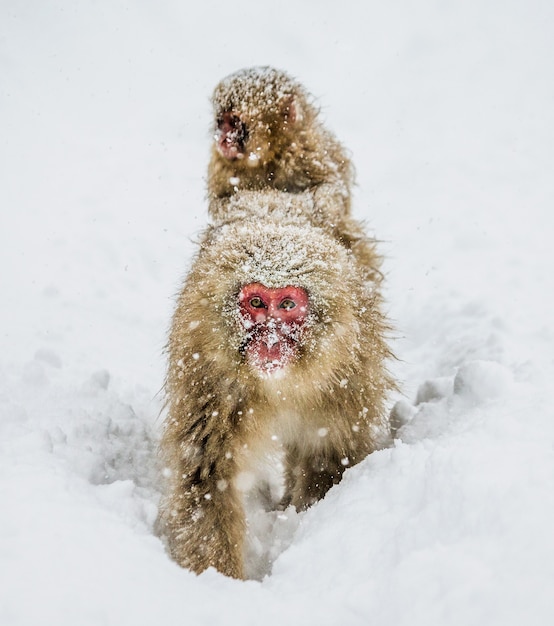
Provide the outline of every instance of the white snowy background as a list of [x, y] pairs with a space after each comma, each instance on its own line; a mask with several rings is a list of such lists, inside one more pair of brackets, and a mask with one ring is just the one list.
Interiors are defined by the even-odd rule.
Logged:
[[[251, 1], [0, 0], [0, 625], [238, 625], [543, 626], [554, 624], [554, 330], [554, 5], [551, 0], [375, 1], [286, 0], [278, 3]], [[260, 581], [238, 582], [209, 571], [198, 577], [170, 562], [152, 529], [158, 498], [155, 446], [159, 434], [165, 339], [176, 291], [189, 263], [197, 235], [206, 222], [205, 174], [208, 157], [211, 90], [221, 77], [243, 66], [272, 64], [298, 77], [319, 99], [326, 122], [351, 151], [359, 175], [354, 210], [383, 243], [387, 309], [396, 326], [393, 371], [402, 381], [404, 395], [390, 399], [405, 420], [395, 447], [373, 454], [306, 514], [270, 519], [263, 539], [276, 558], [271, 575]]]

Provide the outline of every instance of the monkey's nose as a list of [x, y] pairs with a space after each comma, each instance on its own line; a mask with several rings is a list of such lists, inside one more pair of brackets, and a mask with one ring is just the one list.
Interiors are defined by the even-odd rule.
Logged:
[[279, 336], [276, 330], [272, 329], [267, 333], [265, 335], [262, 342], [266, 344], [268, 348], [272, 348], [273, 346], [279, 342]]
[[270, 303], [268, 307], [268, 316], [272, 323], [274, 324], [281, 319], [281, 311], [274, 303]]

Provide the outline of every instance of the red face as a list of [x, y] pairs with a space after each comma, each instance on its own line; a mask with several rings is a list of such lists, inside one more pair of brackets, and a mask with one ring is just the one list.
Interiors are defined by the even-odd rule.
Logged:
[[222, 156], [229, 160], [239, 159], [244, 157], [245, 146], [248, 136], [246, 125], [241, 121], [240, 117], [230, 112], [225, 112], [217, 119], [217, 129], [215, 137], [218, 150]]
[[289, 286], [281, 288], [268, 288], [260, 283], [251, 283], [242, 287], [239, 293], [240, 316], [242, 325], [247, 332], [246, 354], [250, 363], [265, 375], [280, 369], [292, 361], [297, 354], [299, 342], [304, 334], [309, 301], [307, 292], [302, 287]]

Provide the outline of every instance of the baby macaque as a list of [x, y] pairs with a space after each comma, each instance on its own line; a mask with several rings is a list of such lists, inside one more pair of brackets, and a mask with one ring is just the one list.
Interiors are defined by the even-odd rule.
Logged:
[[275, 191], [296, 195], [294, 206], [310, 222], [327, 230], [346, 247], [352, 250], [368, 280], [377, 281], [382, 277], [377, 266], [368, 266], [369, 261], [376, 261], [372, 252], [373, 242], [369, 240], [362, 227], [350, 214], [351, 190], [354, 178], [353, 166], [343, 147], [321, 122], [312, 98], [302, 85], [284, 72], [270, 67], [255, 67], [241, 70], [223, 79], [215, 89], [212, 99], [214, 114], [214, 141], [208, 171], [209, 214], [216, 223], [227, 222], [236, 218], [233, 196], [238, 192], [243, 197], [250, 192], [267, 193], [270, 203]]
[[362, 272], [347, 249], [325, 231], [302, 222], [282, 224], [268, 216], [265, 220], [245, 219], [209, 228], [178, 298], [168, 341], [169, 364], [166, 385], [168, 411], [161, 447], [165, 460], [168, 491], [160, 506], [158, 530], [166, 539], [171, 556], [182, 566], [199, 573], [211, 566], [230, 577], [245, 578], [244, 552], [246, 529], [244, 498], [256, 485], [260, 470], [267, 458], [281, 453], [284, 467], [282, 502], [276, 504], [304, 509], [325, 495], [328, 489], [340, 480], [344, 470], [389, 442], [390, 430], [385, 405], [387, 393], [395, 387], [384, 366], [390, 353], [385, 340], [387, 326], [381, 311], [379, 291], [367, 289]]

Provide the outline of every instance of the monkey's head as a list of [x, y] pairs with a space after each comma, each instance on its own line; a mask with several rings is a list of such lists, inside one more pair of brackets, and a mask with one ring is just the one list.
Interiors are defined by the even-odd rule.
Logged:
[[215, 122], [214, 128], [215, 148], [220, 157], [229, 161], [238, 169], [265, 167], [268, 163], [277, 158], [293, 141], [304, 121], [315, 114], [315, 110], [310, 103], [308, 94], [300, 84], [284, 72], [270, 67], [254, 67], [241, 70], [223, 79], [215, 89], [212, 99]]
[[309, 379], [312, 386], [316, 378], [337, 378], [331, 371], [340, 363], [341, 367], [352, 360], [353, 351], [359, 350], [359, 327], [370, 306], [364, 283], [352, 260], [351, 253], [321, 229], [305, 224], [284, 224], [271, 220], [248, 219], [214, 228], [205, 240], [196, 265], [192, 284], [197, 295], [187, 294], [187, 319], [196, 320], [193, 333], [198, 333], [198, 346], [190, 349], [204, 355], [213, 370], [221, 365], [223, 377], [224, 363], [232, 363], [237, 376], [298, 381], [298, 377]]

